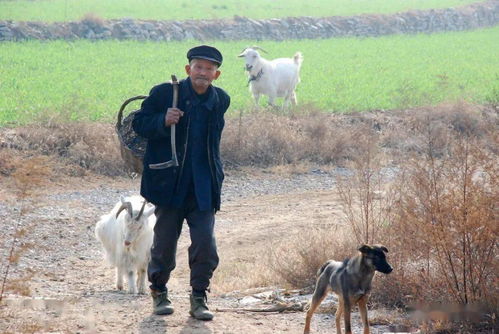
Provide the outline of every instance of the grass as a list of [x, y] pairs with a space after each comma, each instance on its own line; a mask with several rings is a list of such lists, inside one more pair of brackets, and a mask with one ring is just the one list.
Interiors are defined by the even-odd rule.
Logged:
[[289, 0], [285, 2], [266, 0], [243, 1], [239, 0], [220, 0], [200, 1], [195, 4], [185, 0], [178, 1], [168, 0], [43, 0], [36, 1], [28, 0], [17, 0], [15, 1], [0, 1], [0, 19], [30, 21], [73, 21], [81, 19], [86, 13], [92, 13], [106, 19], [128, 17], [142, 19], [165, 19], [170, 20], [231, 18], [235, 15], [257, 18], [265, 18], [295, 16], [316, 16], [353, 15], [365, 13], [391, 13], [416, 9], [444, 8], [460, 6], [477, 1], [473, 0], [411, 0], [407, 1], [395, 0], [317, 0], [305, 2], [301, 0]]
[[[267, 58], [291, 56], [298, 50], [302, 51], [305, 59], [301, 71], [301, 81], [297, 90], [299, 104], [310, 104], [330, 112], [339, 112], [401, 108], [457, 100], [463, 98], [478, 103], [499, 102], [499, 46], [496, 42], [499, 36], [499, 27], [465, 32], [455, 32], [426, 35], [392, 36], [360, 39], [350, 38], [315, 40], [297, 40], [281, 42], [262, 41], [257, 44], [268, 50]], [[186, 50], [199, 42], [192, 41], [163, 43], [130, 41], [71, 41], [26, 41], [22, 42], [2, 42], [0, 50], [0, 125], [16, 122], [27, 123], [62, 113], [71, 119], [112, 121], [123, 100], [134, 95], [146, 94], [153, 85], [168, 80], [172, 72], [183, 78]], [[231, 113], [251, 107], [252, 100], [246, 86], [247, 78], [243, 70], [243, 61], [236, 57], [244, 46], [258, 42], [252, 41], [213, 42], [225, 56], [221, 78], [215, 83], [228, 91], [232, 98]]]

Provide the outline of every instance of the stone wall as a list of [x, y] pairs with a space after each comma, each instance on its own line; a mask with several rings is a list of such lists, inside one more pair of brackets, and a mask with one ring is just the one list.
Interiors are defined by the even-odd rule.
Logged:
[[454, 8], [427, 10], [418, 10], [388, 15], [374, 14], [343, 17], [338, 16], [321, 18], [311, 17], [292, 17], [276, 19], [253, 19], [237, 16], [232, 19], [212, 20], [165, 21], [124, 19], [114, 20], [105, 20], [89, 17], [78, 22], [66, 22], [52, 23], [0, 21], [0, 41], [32, 39], [48, 40], [59, 39], [91, 39], [95, 40], [110, 39], [127, 39], [165, 41], [194, 39], [199, 40], [277, 40], [326, 38], [346, 36], [376, 36], [392, 34], [423, 33], [466, 30], [497, 25], [499, 21], [499, 0], [492, 0]]

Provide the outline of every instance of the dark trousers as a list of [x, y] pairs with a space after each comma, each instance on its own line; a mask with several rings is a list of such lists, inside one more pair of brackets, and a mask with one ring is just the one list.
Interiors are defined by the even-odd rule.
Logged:
[[194, 194], [189, 194], [186, 199], [184, 207], [179, 209], [164, 207], [156, 207], [155, 213], [157, 220], [154, 230], [154, 238], [153, 245], [151, 249], [151, 259], [148, 266], [148, 278], [151, 283], [150, 288], [159, 291], [164, 291], [171, 274], [176, 265], [176, 256], [177, 244], [182, 228], [184, 219], [186, 220], [190, 231], [191, 244], [188, 250], [189, 256], [189, 264], [191, 272], [190, 279], [190, 284], [193, 289], [203, 291], [208, 288], [211, 277], [219, 262], [214, 234], [214, 227], [215, 219], [213, 210], [203, 211], [199, 211]]

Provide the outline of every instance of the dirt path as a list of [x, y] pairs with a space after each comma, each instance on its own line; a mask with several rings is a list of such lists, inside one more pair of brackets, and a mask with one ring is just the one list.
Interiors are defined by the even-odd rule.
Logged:
[[[233, 269], [240, 265], [250, 265], [258, 261], [255, 250], [264, 253], [270, 245], [284, 235], [298, 233], [308, 226], [329, 222], [339, 212], [337, 199], [333, 190], [334, 172], [313, 171], [293, 176], [230, 174], [225, 187], [223, 210], [217, 214], [217, 237], [221, 263], [216, 273], [209, 302], [217, 317], [211, 322], [200, 322], [188, 317], [189, 274], [187, 262], [188, 232], [185, 226], [180, 240], [177, 269], [173, 273], [169, 286], [176, 311], [172, 316], [155, 316], [151, 314], [151, 301], [148, 295], [131, 295], [114, 290], [114, 271], [103, 261], [100, 247], [93, 235], [93, 228], [99, 216], [109, 210], [121, 194], [134, 194], [139, 184], [138, 180], [112, 180], [94, 177], [81, 181], [56, 182], [46, 189], [46, 197], [25, 215], [22, 222], [30, 231], [22, 240], [27, 250], [13, 272], [12, 277], [21, 277], [30, 271], [31, 278], [24, 279], [31, 292], [31, 297], [21, 297], [17, 294], [7, 295], [6, 304], [0, 307], [0, 333], [183, 333], [301, 333], [304, 323], [304, 312], [272, 313], [238, 312], [230, 310], [239, 307], [242, 298], [253, 293], [245, 287], [248, 277], [240, 277], [241, 292], [226, 293], [227, 287], [239, 285]], [[3, 236], [2, 245], [7, 245], [16, 220], [7, 218], [17, 214], [3, 200], [0, 204], [0, 215], [5, 218], [0, 223]], [[335, 333], [332, 327], [334, 319], [330, 314], [316, 314], [312, 326], [314, 333]], [[371, 333], [387, 333], [386, 326], [372, 326]], [[354, 325], [360, 322], [356, 313], [353, 318]], [[5, 246], [1, 253], [3, 261], [7, 247]], [[361, 328], [353, 328], [359, 333]], [[271, 286], [267, 290], [277, 289]]]

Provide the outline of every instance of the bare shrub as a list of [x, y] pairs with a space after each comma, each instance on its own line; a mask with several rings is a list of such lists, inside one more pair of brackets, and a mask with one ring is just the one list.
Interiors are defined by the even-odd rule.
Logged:
[[246, 261], [239, 258], [228, 262], [221, 262], [221, 266], [217, 270], [217, 275], [214, 276], [213, 282], [212, 291], [216, 293], [224, 293], [238, 291], [236, 290], [255, 288], [273, 286], [278, 286], [273, 270], [268, 266], [266, 262], [258, 261], [255, 263]]
[[15, 150], [6, 148], [1, 150], [0, 151], [0, 176], [9, 176], [14, 172], [16, 164], [16, 162], [19, 162], [19, 155]]
[[[346, 224], [351, 232], [351, 242], [350, 247], [365, 244], [382, 244], [389, 249], [389, 260], [395, 270], [389, 275], [377, 275], [374, 281], [371, 302], [379, 302], [385, 305], [394, 306], [403, 306], [403, 297], [399, 294], [412, 284], [410, 278], [404, 276], [404, 272], [399, 272], [400, 262], [404, 257], [398, 254], [399, 250], [393, 248], [393, 240], [394, 232], [390, 223], [392, 206], [394, 198], [390, 186], [394, 171], [393, 167], [385, 166], [385, 161], [390, 161], [382, 150], [380, 133], [376, 130], [377, 126], [373, 119], [365, 118], [362, 123], [356, 126], [354, 132], [356, 147], [351, 152], [350, 156], [351, 160], [346, 163], [347, 172], [337, 178], [337, 190]], [[349, 256], [355, 255], [353, 251]]]
[[278, 284], [284, 284], [292, 288], [300, 288], [307, 287], [311, 288], [315, 285], [316, 275], [318, 270], [327, 260], [331, 259], [342, 260], [355, 254], [356, 250], [356, 245], [345, 230], [343, 226], [330, 225], [316, 228], [312, 228], [305, 233], [301, 233], [282, 241], [270, 251], [270, 255], [268, 259], [270, 268], [274, 271]]
[[[378, 151], [383, 154], [382, 158], [396, 164], [407, 159], [410, 154], [422, 154], [422, 148], [417, 139], [417, 129], [414, 125], [420, 115], [431, 112], [435, 128], [439, 127], [443, 131], [450, 127], [461, 130], [464, 124], [469, 124], [468, 129], [481, 138], [490, 138], [482, 142], [485, 148], [492, 152], [499, 153], [497, 142], [499, 138], [497, 113], [490, 109], [460, 103], [429, 108], [422, 108], [403, 111], [372, 112], [345, 114], [326, 114], [311, 106], [306, 106], [289, 114], [266, 112], [239, 113], [239, 117], [227, 117], [222, 143], [222, 158], [228, 167], [241, 166], [269, 167], [282, 165], [329, 164], [345, 166], [351, 161], [355, 161], [359, 155], [359, 137], [368, 132], [374, 134]], [[0, 148], [13, 150], [26, 151], [30, 154], [42, 154], [57, 157], [62, 164], [57, 167], [60, 174], [83, 176], [87, 170], [109, 176], [126, 175], [126, 169], [120, 155], [118, 142], [112, 125], [85, 121], [73, 121], [79, 110], [66, 108], [62, 113], [39, 115], [38, 123], [14, 129], [0, 129]], [[436, 154], [444, 154], [446, 138], [435, 139], [434, 145]], [[0, 162], [0, 173], [7, 174], [12, 172], [8, 161]], [[462, 109], [467, 112], [455, 112], [456, 109]]]
[[400, 260], [398, 272], [404, 272], [404, 277], [395, 275], [400, 295], [407, 295], [409, 301], [416, 304], [455, 303], [463, 305], [480, 304], [492, 314], [497, 313], [498, 297], [497, 275], [499, 264], [497, 251], [499, 228], [497, 221], [497, 202], [499, 204], [497, 155], [488, 150], [491, 137], [487, 135], [489, 125], [474, 121], [473, 115], [456, 108], [453, 115], [446, 115], [451, 121], [446, 129], [434, 120], [435, 114], [424, 114], [414, 124], [419, 133], [420, 146], [422, 153], [408, 161], [397, 181], [398, 200], [393, 209], [392, 228], [397, 237], [393, 239]]
[[11, 267], [16, 265], [24, 252], [34, 246], [21, 241], [30, 228], [30, 224], [23, 224], [23, 218], [29, 210], [33, 208], [37, 194], [42, 186], [47, 182], [51, 172], [50, 163], [47, 157], [38, 156], [23, 162], [19, 162], [20, 166], [15, 166], [15, 171], [12, 175], [15, 186], [11, 190], [16, 195], [16, 202], [12, 204], [18, 206], [18, 212], [17, 217], [12, 218], [15, 225], [10, 244], [7, 246], [8, 252], [7, 257], [3, 259], [0, 273], [1, 277], [0, 288], [0, 303], [3, 298], [4, 292], [7, 290], [15, 291], [24, 295], [30, 295], [28, 282], [32, 275], [32, 273], [28, 271], [23, 279], [10, 279], [9, 275]]
[[81, 22], [86, 24], [90, 27], [95, 28], [99, 27], [99, 28], [104, 26], [105, 24], [105, 22], [103, 18], [96, 14], [91, 12], [89, 12], [85, 14], [81, 20]]
[[321, 163], [340, 163], [349, 158], [349, 152], [354, 144], [352, 137], [353, 133], [338, 124], [334, 116], [313, 111], [309, 113], [287, 115], [265, 112], [255, 112], [242, 115], [237, 119], [228, 119], [222, 141], [222, 157], [229, 165], [266, 167], [274, 165], [294, 163], [303, 161]]
[[[69, 122], [58, 120], [49, 120], [45, 123], [21, 127], [11, 131], [8, 135], [8, 146], [12, 149], [35, 152], [44, 155], [57, 157], [66, 163], [66, 167], [61, 170], [64, 174], [75, 176], [81, 176], [88, 170], [101, 174], [110, 176], [125, 175], [124, 164], [120, 156], [118, 142], [111, 125], [85, 122]], [[9, 169], [7, 165], [3, 168]]]
[[302, 159], [307, 159], [316, 163], [327, 164], [335, 163], [340, 165], [350, 159], [350, 155], [355, 145], [355, 132], [349, 127], [343, 126], [341, 118], [328, 115], [317, 111], [313, 111], [303, 116], [299, 123], [303, 126], [303, 131], [307, 139], [306, 144], [307, 146]]
[[230, 163], [238, 165], [253, 165], [266, 166], [293, 162], [298, 158], [299, 154], [296, 150], [300, 145], [302, 141], [302, 136], [295, 128], [293, 122], [285, 117], [269, 113], [259, 112], [243, 116], [238, 120], [229, 120], [225, 130], [222, 142], [223, 157]]
[[381, 162], [381, 155], [378, 144], [379, 137], [371, 126], [366, 126], [359, 127], [355, 134], [356, 141], [357, 145], [355, 154], [352, 154], [352, 159], [347, 166], [350, 167], [350, 173], [338, 177], [337, 188], [347, 222], [351, 228], [358, 244], [368, 244], [383, 243], [382, 237], [381, 239], [383, 227], [387, 227], [389, 216], [389, 202], [390, 198], [385, 194], [385, 185], [387, 177], [383, 173]]

